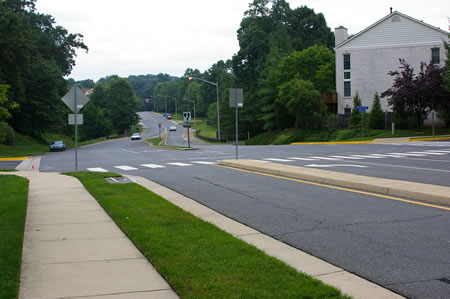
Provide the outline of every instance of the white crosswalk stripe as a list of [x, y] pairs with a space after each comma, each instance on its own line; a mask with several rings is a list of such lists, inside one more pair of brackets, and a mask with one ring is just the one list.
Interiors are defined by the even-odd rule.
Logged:
[[183, 163], [179, 162], [175, 162], [171, 163], [166, 163], [170, 165], [185, 167], [186, 166], [191, 166], [192, 164]]
[[405, 156], [396, 155], [388, 154], [370, 154], [371, 156], [386, 157], [400, 158], [404, 158]]
[[137, 168], [125, 165], [121, 165], [119, 166], [114, 166], [114, 168], [116, 168], [126, 171], [135, 170], [139, 169]]
[[154, 164], [141, 164], [141, 166], [154, 169], [159, 168], [165, 168], [166, 166]]
[[333, 158], [346, 159], [357, 160], [361, 160], [365, 158], [358, 157], [342, 156], [329, 156]]
[[288, 159], [294, 160], [309, 161], [316, 161], [317, 159], [310, 158], [296, 157], [289, 157]]
[[447, 153], [430, 152], [429, 152], [409, 152], [407, 153], [418, 154], [433, 155], [447, 155]]
[[98, 168], [87, 168], [88, 171], [95, 172], [108, 172], [108, 171], [102, 168], [96, 167]]
[[337, 161], [341, 160], [343, 160], [338, 158], [324, 157], [317, 157], [315, 156], [310, 158], [321, 160]]
[[404, 153], [387, 153], [390, 154], [396, 155], [411, 156], [418, 156], [422, 157], [427, 155], [424, 154], [420, 154]]
[[218, 162], [203, 161], [192, 161], [192, 163], [194, 163], [204, 165], [216, 165], [217, 163]]
[[425, 152], [439, 152], [446, 153], [450, 153], [450, 150], [425, 150]]
[[292, 160], [285, 159], [275, 158], [264, 158], [264, 160], [272, 161], [281, 162], [292, 162]]
[[386, 158], [387, 157], [375, 156], [371, 156], [368, 154], [366, 155], [349, 155], [352, 157], [369, 158], [378, 159]]

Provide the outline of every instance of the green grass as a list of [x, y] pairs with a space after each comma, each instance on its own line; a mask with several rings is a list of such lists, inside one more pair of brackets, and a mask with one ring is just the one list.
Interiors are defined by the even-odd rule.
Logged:
[[13, 169], [6, 169], [0, 168], [0, 172], [16, 172], [19, 170]]
[[0, 298], [17, 298], [19, 289], [23, 238], [26, 213], [28, 188], [28, 181], [21, 177], [9, 175], [0, 175], [0, 259]]
[[217, 128], [214, 126], [209, 126], [206, 124], [207, 120], [205, 119], [203, 120], [198, 120], [195, 125], [195, 129], [198, 131], [199, 130], [201, 130], [200, 134], [203, 136], [211, 138], [216, 138], [216, 134]]
[[163, 138], [155, 137], [157, 138], [146, 139], [146, 141], [155, 146], [159, 146], [160, 144], [163, 140]]
[[[52, 141], [57, 140], [63, 140], [66, 144], [68, 149], [75, 147], [75, 142], [69, 137], [61, 134], [45, 133], [42, 135], [42, 139], [38, 139], [16, 132], [16, 145], [10, 146], [0, 144], [0, 157], [21, 157], [26, 156], [41, 155], [49, 151], [49, 146]], [[105, 140], [107, 139], [104, 137], [86, 141], [78, 142], [78, 146], [82, 146], [95, 143]]]
[[276, 259], [266, 255], [261, 251], [208, 223], [197, 218], [137, 184], [110, 184], [103, 179], [111, 175], [107, 173], [78, 172], [70, 174], [78, 178], [88, 190], [99, 202], [107, 212], [182, 298], [343, 298], [338, 290], [297, 271]]
[[[391, 130], [364, 130], [364, 138], [361, 137], [361, 131], [359, 130], [344, 129], [332, 131], [325, 130], [311, 131], [304, 131], [292, 129], [288, 129], [281, 131], [276, 131], [266, 132], [256, 136], [246, 141], [246, 145], [280, 144], [289, 144], [293, 142], [325, 142], [348, 141], [371, 141], [375, 139], [382, 138], [411, 137], [421, 137], [432, 136], [432, 131], [428, 128], [419, 130], [397, 130], [393, 136]], [[450, 128], [437, 128], [435, 131], [435, 135], [450, 135]]]

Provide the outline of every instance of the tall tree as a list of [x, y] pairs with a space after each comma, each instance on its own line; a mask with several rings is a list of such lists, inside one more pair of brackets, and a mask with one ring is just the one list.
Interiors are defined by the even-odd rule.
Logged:
[[372, 129], [384, 129], [385, 123], [385, 117], [384, 113], [381, 108], [380, 98], [377, 91], [376, 93], [375, 91], [372, 107], [370, 112], [369, 127]]
[[59, 104], [61, 96], [67, 91], [67, 86], [62, 77], [69, 74], [75, 64], [76, 49], [87, 49], [80, 34], [72, 34], [60, 26], [55, 26], [55, 21], [51, 16], [38, 13], [35, 9], [35, 0], [6, 0], [0, 2], [0, 63], [0, 84], [7, 84], [11, 86], [9, 94], [21, 107], [13, 113], [12, 126], [30, 134], [38, 134], [45, 130], [60, 130], [65, 108]]

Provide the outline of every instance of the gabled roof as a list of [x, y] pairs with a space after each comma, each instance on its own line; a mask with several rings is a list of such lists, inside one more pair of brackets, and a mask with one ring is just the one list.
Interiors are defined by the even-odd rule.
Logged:
[[336, 45], [334, 49], [340, 48], [341, 47], [362, 35], [376, 26], [395, 15], [397, 15], [410, 20], [437, 31], [444, 34], [448, 35], [450, 33], [441, 29], [416, 19], [409, 16], [401, 13], [397, 11], [394, 11], [370, 26], [364, 29], [358, 33], [337, 45]]

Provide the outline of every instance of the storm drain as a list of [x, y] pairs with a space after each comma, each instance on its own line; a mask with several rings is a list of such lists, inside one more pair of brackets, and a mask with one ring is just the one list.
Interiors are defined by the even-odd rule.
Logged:
[[105, 179], [111, 184], [120, 183], [120, 184], [127, 183], [135, 183], [132, 180], [126, 177], [110, 177]]

